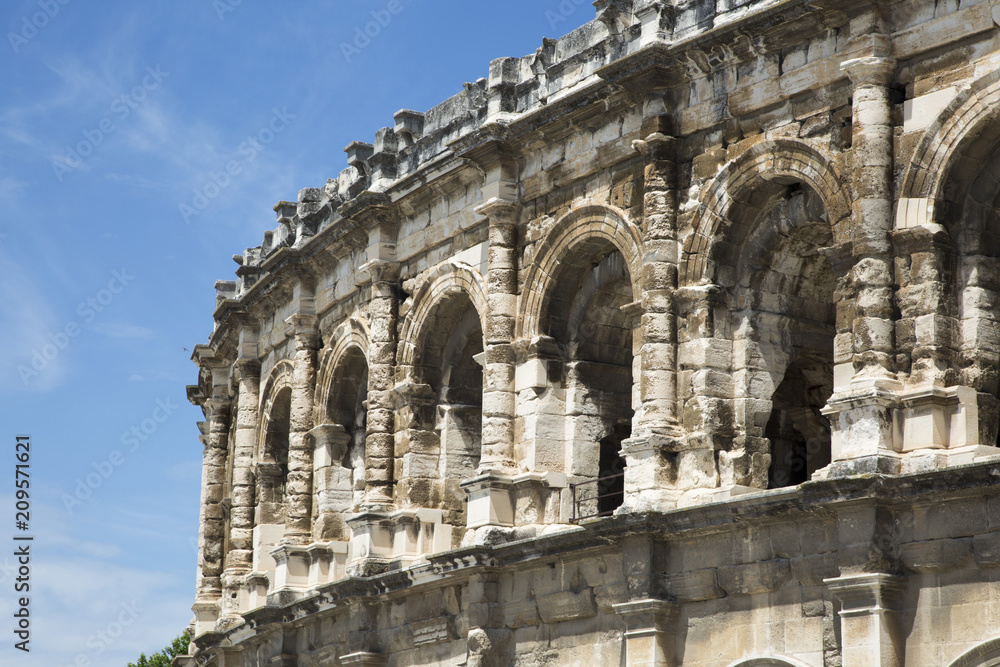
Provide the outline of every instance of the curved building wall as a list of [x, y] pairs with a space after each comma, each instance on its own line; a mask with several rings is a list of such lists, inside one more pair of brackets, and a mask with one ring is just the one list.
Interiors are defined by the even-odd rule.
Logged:
[[596, 20], [522, 58], [495, 59], [486, 76], [428, 112], [400, 111], [371, 143], [353, 142], [340, 175], [275, 206], [277, 227], [237, 258], [236, 280], [219, 282], [213, 334], [193, 355], [200, 373], [188, 396], [203, 409], [204, 481], [192, 652], [177, 663], [214, 667], [408, 665], [994, 665], [1000, 628], [1000, 258], [1000, 118], [1000, 31], [990, 2], [710, 1], [599, 0]]

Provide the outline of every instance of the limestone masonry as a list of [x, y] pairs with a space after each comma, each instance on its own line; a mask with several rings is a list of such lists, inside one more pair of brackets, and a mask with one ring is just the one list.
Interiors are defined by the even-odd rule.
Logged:
[[194, 353], [200, 376], [188, 395], [205, 413], [199, 569], [191, 655], [176, 659], [178, 667], [502, 666], [1000, 666], [1000, 2], [981, 0], [598, 0], [596, 20], [522, 58], [495, 59], [484, 77], [428, 112], [402, 111], [368, 143], [353, 142], [339, 176], [276, 205], [277, 227], [235, 259], [237, 280], [219, 282], [214, 332]]

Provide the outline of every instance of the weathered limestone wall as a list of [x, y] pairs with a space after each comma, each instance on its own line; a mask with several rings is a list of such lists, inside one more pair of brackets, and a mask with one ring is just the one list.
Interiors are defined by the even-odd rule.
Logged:
[[1000, 12], [991, 1], [598, 0], [596, 20], [524, 57], [495, 59], [484, 77], [428, 112], [402, 110], [372, 140], [347, 146], [347, 167], [325, 184], [276, 205], [277, 227], [236, 259], [236, 280], [218, 282], [214, 332], [193, 355], [201, 370], [189, 398], [203, 408], [204, 468], [193, 655], [180, 662], [217, 667], [363, 665], [987, 665], [1000, 656], [996, 477], [1000, 451], [1000, 244]]

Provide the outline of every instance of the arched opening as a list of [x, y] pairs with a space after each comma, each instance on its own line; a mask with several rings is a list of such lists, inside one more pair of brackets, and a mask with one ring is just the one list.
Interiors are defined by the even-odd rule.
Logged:
[[[945, 182], [938, 218], [948, 231], [952, 246], [942, 243], [919, 254], [911, 254], [911, 286], [931, 295], [941, 292], [941, 297], [932, 301], [925, 298], [924, 310], [933, 313], [941, 323], [951, 320], [958, 341], [939, 334], [934, 338], [918, 338], [912, 351], [914, 374], [925, 367], [949, 369], [939, 379], [943, 385], [961, 384], [975, 388], [978, 394], [979, 444], [997, 445], [1000, 431], [1000, 345], [994, 333], [1000, 325], [1000, 219], [1000, 118], [993, 117], [969, 136], [957, 150]], [[914, 260], [924, 269], [920, 274], [912, 269]]]
[[348, 435], [348, 444], [341, 460], [333, 462], [347, 472], [347, 479], [335, 481], [352, 495], [348, 506], [335, 508], [342, 512], [351, 512], [360, 506], [364, 499], [365, 487], [365, 443], [367, 432], [367, 417], [368, 365], [366, 357], [359, 347], [350, 347], [338, 361], [333, 373], [333, 378], [326, 407], [328, 420], [343, 427]]
[[831, 429], [828, 419], [820, 413], [833, 392], [834, 364], [834, 342], [836, 334], [836, 281], [832, 265], [823, 250], [833, 244], [832, 231], [821, 199], [810, 189], [794, 182], [772, 187], [751, 232], [741, 245], [732, 308], [738, 340], [734, 377], [743, 379], [741, 391], [751, 399], [744, 426], [749, 437], [764, 437], [768, 442], [767, 488], [779, 488], [802, 483], [831, 461]]
[[621, 453], [622, 441], [630, 436], [633, 410], [633, 322], [628, 307], [634, 300], [630, 273], [621, 251], [606, 239], [592, 238], [577, 245], [560, 265], [543, 312], [543, 330], [553, 338], [565, 363], [560, 385], [565, 397], [564, 436], [566, 457], [565, 468], [573, 483], [591, 482], [578, 487], [578, 515], [611, 513], [624, 502], [624, 459]]
[[257, 472], [258, 495], [257, 514], [254, 524], [283, 524], [285, 520], [285, 510], [284, 503], [288, 471], [291, 387], [284, 387], [278, 391], [265, 417], [264, 432], [264, 442], [256, 468]]
[[465, 290], [451, 288], [432, 308], [417, 341], [411, 388], [403, 418], [407, 443], [403, 464], [402, 496], [407, 505], [419, 507], [439, 507], [445, 511], [444, 521], [455, 526], [465, 526], [467, 495], [459, 484], [473, 477], [481, 459], [481, 447], [484, 339], [480, 314]]
[[484, 349], [481, 321], [478, 313], [465, 293], [453, 297], [441, 305], [438, 320], [439, 331], [432, 334], [427, 346], [428, 379], [436, 398], [435, 428], [440, 441], [439, 468], [443, 482], [442, 495], [443, 507], [451, 511], [451, 521], [456, 525], [465, 525], [466, 493], [459, 486], [461, 482], [473, 478], [481, 456], [482, 402], [483, 380], [482, 354]]

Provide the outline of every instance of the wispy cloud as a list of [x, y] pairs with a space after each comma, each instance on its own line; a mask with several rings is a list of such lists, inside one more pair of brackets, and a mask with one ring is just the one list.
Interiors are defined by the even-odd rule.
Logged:
[[[44, 391], [56, 386], [65, 374], [65, 355], [56, 355], [52, 358], [45, 358], [41, 349], [49, 342], [49, 336], [60, 329], [60, 322], [55, 311], [39, 288], [39, 281], [34, 280], [30, 267], [23, 266], [6, 255], [0, 246], [0, 273], [4, 278], [0, 282], [0, 303], [4, 304], [0, 311], [0, 372], [3, 378], [0, 385], [10, 391], [23, 391], [26, 386], [32, 389]], [[45, 364], [45, 372], [31, 378], [36, 381], [27, 386], [23, 381], [19, 368], [32, 370], [32, 360], [36, 353], [43, 355], [36, 365]]]
[[123, 339], [145, 339], [150, 337], [154, 333], [151, 329], [125, 322], [119, 321], [110, 321], [106, 322], [96, 321], [88, 328], [99, 334], [114, 338]]

